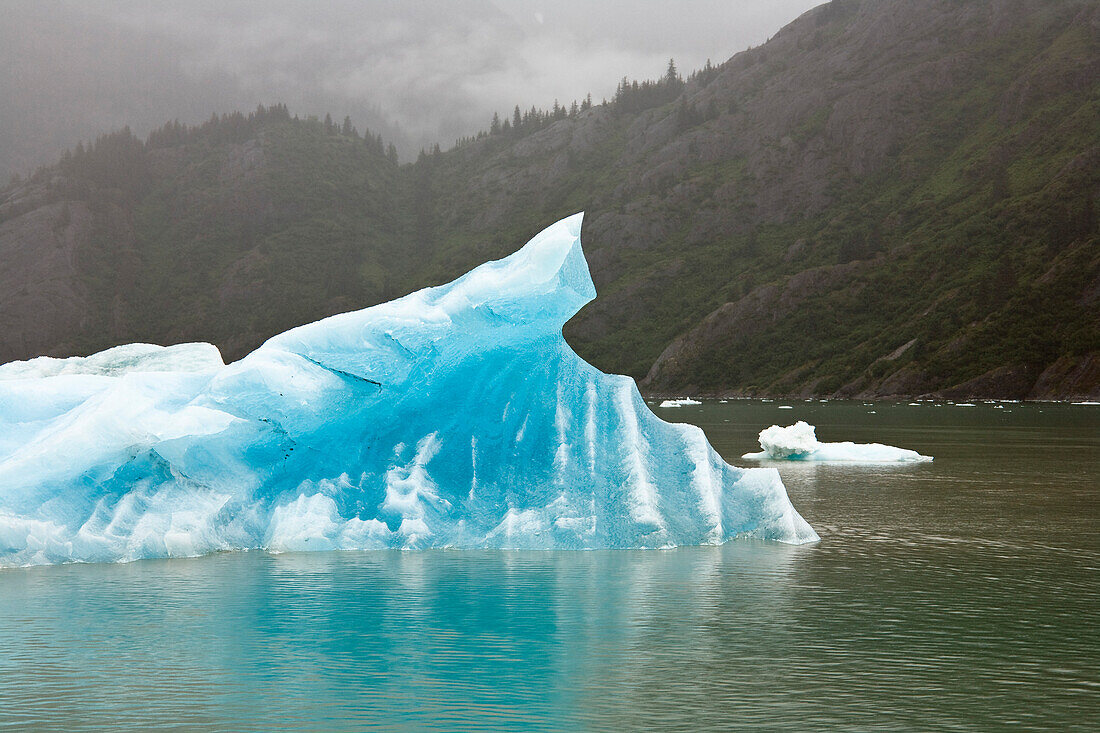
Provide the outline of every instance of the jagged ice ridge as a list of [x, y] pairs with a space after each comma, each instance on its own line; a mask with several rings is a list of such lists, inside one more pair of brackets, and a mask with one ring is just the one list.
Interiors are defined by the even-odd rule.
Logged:
[[578, 357], [563, 340], [562, 325], [596, 295], [580, 243], [580, 213], [550, 226], [512, 256], [480, 266], [453, 282], [363, 310], [338, 315], [279, 334], [239, 361], [225, 366], [211, 344], [121, 346], [84, 359], [39, 359], [0, 366], [0, 566], [184, 556], [252, 547], [274, 551], [394, 548], [658, 548], [751, 536], [801, 544], [818, 538], [793, 507], [775, 469], [737, 469], [722, 461], [696, 426], [663, 423], [646, 407], [630, 378], [602, 373]]

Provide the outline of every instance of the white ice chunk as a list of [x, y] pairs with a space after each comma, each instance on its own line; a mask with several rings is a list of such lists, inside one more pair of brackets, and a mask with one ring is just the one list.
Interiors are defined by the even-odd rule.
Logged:
[[702, 405], [701, 401], [698, 401], [691, 398], [676, 398], [662, 401], [659, 406], [662, 408], [676, 408], [685, 406]]
[[768, 456], [775, 459], [802, 458], [815, 451], [821, 445], [816, 438], [815, 427], [803, 421], [799, 421], [787, 428], [774, 425], [761, 431], [759, 435], [760, 445]]
[[933, 460], [914, 451], [876, 443], [860, 444], [851, 442], [823, 443], [817, 440], [815, 427], [799, 420], [793, 425], [785, 427], [774, 425], [761, 431], [759, 437], [762, 452], [744, 454], [743, 458], [755, 460], [776, 460], [867, 463], [920, 462]]

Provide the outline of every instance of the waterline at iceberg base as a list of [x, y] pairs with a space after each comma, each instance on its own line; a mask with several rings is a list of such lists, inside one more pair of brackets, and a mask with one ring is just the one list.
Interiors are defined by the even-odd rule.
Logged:
[[224, 366], [212, 345], [124, 346], [83, 359], [39, 359], [0, 366], [0, 566], [184, 556], [251, 547], [274, 551], [397, 548], [653, 548], [722, 542], [740, 535], [799, 544], [818, 537], [792, 506], [775, 468], [738, 469], [725, 463], [696, 426], [665, 423], [649, 411], [629, 377], [604, 374], [579, 358], [562, 338], [562, 325], [596, 294], [580, 245], [580, 213], [552, 225], [506, 259], [484, 264], [451, 283], [362, 310], [331, 317], [278, 335], [240, 361]]

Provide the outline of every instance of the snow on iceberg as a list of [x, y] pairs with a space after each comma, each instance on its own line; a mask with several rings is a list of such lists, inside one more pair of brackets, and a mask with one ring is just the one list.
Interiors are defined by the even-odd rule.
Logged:
[[188, 343], [165, 347], [151, 344], [137, 343], [115, 347], [87, 357], [54, 358], [42, 357], [0, 365], [0, 381], [76, 374], [89, 375], [115, 376], [130, 372], [198, 372], [215, 370], [224, 367], [220, 353], [214, 345], [205, 343]]
[[758, 438], [763, 452], [744, 454], [744, 459], [839, 462], [882, 463], [932, 461], [932, 457], [921, 455], [914, 451], [876, 443], [860, 444], [850, 442], [822, 443], [817, 440], [815, 427], [803, 421], [799, 421], [788, 427], [774, 425], [761, 431]]
[[740, 535], [798, 543], [817, 540], [817, 535], [794, 509], [775, 469], [738, 469], [722, 461], [698, 427], [664, 423], [646, 407], [630, 378], [604, 374], [579, 358], [562, 339], [562, 325], [596, 295], [579, 242], [580, 214], [550, 226], [512, 256], [480, 266], [453, 282], [363, 310], [337, 315], [278, 335], [238, 362], [224, 366], [212, 345], [126, 346], [83, 359], [20, 362], [0, 368], [0, 566], [196, 555], [245, 547], [272, 550], [407, 548], [653, 548], [724, 541]]

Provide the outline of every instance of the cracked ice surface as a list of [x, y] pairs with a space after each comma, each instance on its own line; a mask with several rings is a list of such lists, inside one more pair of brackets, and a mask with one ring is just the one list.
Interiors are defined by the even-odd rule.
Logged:
[[739, 469], [724, 463], [695, 426], [666, 424], [649, 411], [629, 378], [604, 374], [579, 358], [562, 339], [562, 325], [596, 295], [580, 245], [580, 214], [550, 226], [512, 256], [480, 266], [453, 282], [363, 310], [338, 315], [279, 334], [240, 361], [224, 366], [212, 345], [124, 346], [83, 359], [21, 361], [0, 367], [0, 566], [196, 555], [222, 550], [260, 548], [275, 551], [393, 548], [651, 548], [722, 542], [738, 535], [801, 543], [818, 537], [792, 506], [775, 469]]

